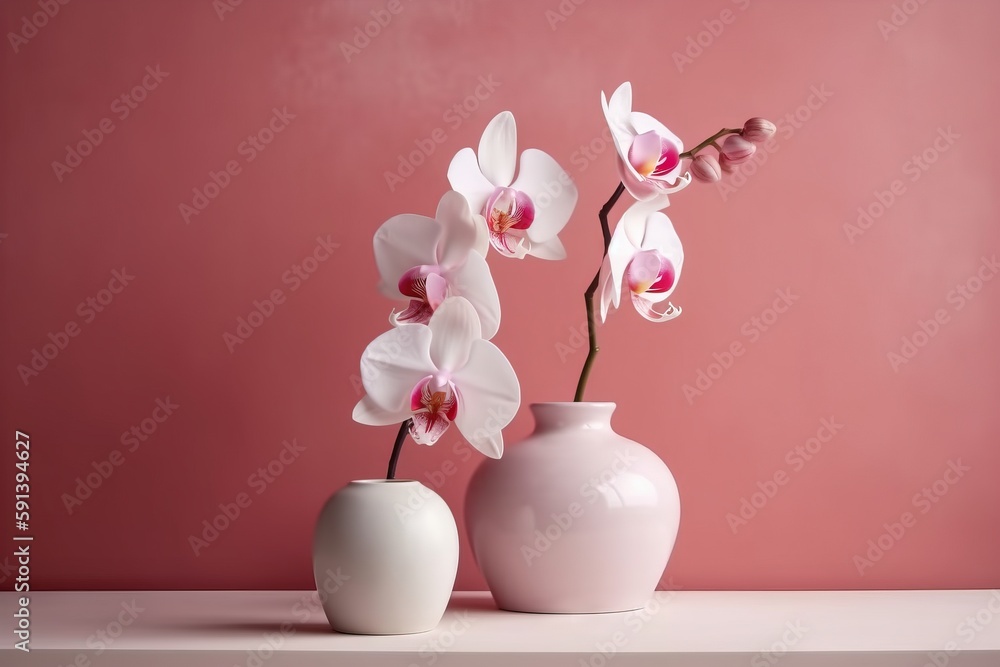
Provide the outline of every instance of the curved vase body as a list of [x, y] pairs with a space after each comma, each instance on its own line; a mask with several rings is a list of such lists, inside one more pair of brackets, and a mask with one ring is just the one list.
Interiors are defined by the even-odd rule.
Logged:
[[676, 482], [666, 465], [651, 450], [614, 432], [609, 424], [615, 403], [544, 403], [531, 405], [537, 428], [526, 440], [509, 448], [502, 459], [484, 461], [471, 478], [465, 502], [466, 525], [475, 557], [500, 608], [513, 611], [553, 613], [589, 613], [623, 611], [642, 608], [655, 591], [671, 553], [679, 527], [680, 507]]
[[415, 480], [361, 480], [351, 482], [332, 496], [324, 506], [317, 521], [313, 549], [314, 574], [321, 601], [331, 626], [339, 632], [358, 634], [407, 634], [429, 631], [438, 624], [448, 603], [456, 577], [458, 561], [458, 531], [453, 515], [441, 497]]

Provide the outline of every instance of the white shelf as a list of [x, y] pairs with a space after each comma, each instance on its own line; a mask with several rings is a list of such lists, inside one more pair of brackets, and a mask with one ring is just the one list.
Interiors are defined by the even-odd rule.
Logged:
[[[14, 650], [12, 632], [4, 628], [0, 664], [51, 667], [75, 664], [79, 667], [241, 666], [292, 667], [343, 665], [354, 667], [501, 667], [568, 666], [617, 667], [680, 665], [686, 667], [923, 667], [937, 657], [940, 667], [1000, 667], [1000, 591], [965, 590], [961, 591], [691, 592], [658, 592], [644, 612], [590, 615], [533, 615], [497, 611], [488, 593], [456, 593], [442, 623], [432, 632], [417, 635], [377, 637], [344, 635], [331, 632], [313, 592], [279, 591], [125, 592], [40, 592], [31, 594], [31, 653]], [[0, 593], [0, 613], [10, 627], [18, 593]], [[98, 631], [119, 635], [98, 655], [102, 642]], [[257, 664], [247, 651], [260, 651]], [[119, 632], [118, 621], [132, 621]], [[125, 610], [135, 600], [136, 612]], [[961, 651], [947, 657], [949, 647]]]

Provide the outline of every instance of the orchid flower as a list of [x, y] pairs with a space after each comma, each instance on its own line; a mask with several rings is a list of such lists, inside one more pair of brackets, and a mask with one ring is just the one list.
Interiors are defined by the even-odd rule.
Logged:
[[441, 199], [434, 219], [412, 214], [398, 215], [386, 221], [377, 231], [374, 238], [375, 257], [381, 279], [379, 290], [387, 296], [395, 299], [410, 298], [409, 306], [401, 312], [391, 314], [390, 321], [394, 324], [427, 324], [434, 312], [448, 296], [463, 296], [471, 303], [479, 317], [486, 340], [492, 338], [498, 330], [500, 319], [500, 302], [490, 270], [483, 255], [486, 251], [486, 238], [478, 230], [484, 226], [481, 216], [473, 215], [464, 196], [450, 190]]
[[493, 118], [484, 131], [480, 141], [478, 154], [469, 147], [461, 149], [451, 161], [447, 175], [452, 187], [466, 197], [472, 210], [483, 214], [490, 244], [504, 256], [521, 258], [531, 255], [544, 259], [565, 259], [566, 251], [557, 235], [567, 223], [576, 205], [578, 192], [570, 177], [551, 156], [537, 149], [527, 149], [521, 154], [519, 174], [514, 179], [517, 150], [515, 118], [508, 110]]
[[619, 306], [623, 282], [628, 287], [634, 307], [646, 319], [656, 322], [667, 321], [680, 315], [681, 309], [670, 304], [662, 311], [655, 310], [654, 305], [667, 300], [675, 288], [680, 276], [684, 257], [682, 244], [669, 218], [654, 208], [660, 204], [655, 202], [636, 202], [623, 215], [613, 234], [601, 271], [600, 293], [602, 322], [606, 320], [609, 305]]
[[473, 447], [493, 458], [500, 458], [503, 451], [502, 429], [510, 423], [520, 404], [520, 387], [511, 364], [497, 347], [483, 338], [479, 319], [472, 304], [463, 297], [449, 297], [442, 302], [431, 317], [428, 325], [402, 324], [378, 337], [366, 349], [361, 358], [362, 381], [366, 394], [354, 409], [353, 418], [359, 423], [371, 425], [389, 425], [412, 419], [408, 434], [419, 444], [433, 445], [453, 423]]
[[692, 178], [688, 172], [681, 176], [683, 143], [677, 136], [656, 119], [644, 113], [632, 111], [632, 92], [630, 82], [625, 82], [613, 93], [609, 103], [603, 91], [601, 95], [602, 105], [618, 154], [617, 165], [620, 178], [628, 191], [636, 200], [645, 201], [680, 190], [690, 184]]

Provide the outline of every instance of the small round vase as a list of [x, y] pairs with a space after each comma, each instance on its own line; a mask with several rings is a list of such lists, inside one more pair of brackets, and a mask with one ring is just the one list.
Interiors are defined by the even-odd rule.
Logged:
[[537, 426], [523, 442], [509, 447], [501, 460], [485, 460], [471, 478], [465, 501], [466, 526], [476, 560], [500, 609], [542, 613], [600, 613], [640, 609], [648, 602], [661, 578], [674, 545], [680, 521], [679, 493], [673, 476], [661, 459], [647, 448], [614, 432], [610, 424], [615, 403], [543, 403], [530, 405]]
[[444, 499], [415, 480], [359, 480], [351, 482], [332, 496], [322, 509], [315, 528], [313, 555], [315, 581], [327, 617], [334, 630], [344, 633], [382, 635], [426, 632], [434, 628], [443, 616], [453, 588], [457, 572], [459, 545], [456, 522]]

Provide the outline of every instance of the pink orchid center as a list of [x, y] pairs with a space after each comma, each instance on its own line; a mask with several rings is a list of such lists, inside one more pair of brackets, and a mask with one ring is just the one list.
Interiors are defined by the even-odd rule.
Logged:
[[657, 250], [645, 250], [637, 253], [626, 267], [625, 275], [629, 288], [634, 294], [655, 293], [667, 292], [673, 287], [676, 280], [676, 272], [671, 261]]
[[530, 197], [521, 191], [505, 187], [497, 187], [487, 200], [483, 212], [489, 230], [491, 243], [496, 249], [509, 254], [515, 252], [520, 239], [525, 237], [525, 232], [531, 225], [535, 216], [535, 207]]
[[454, 385], [442, 375], [425, 377], [412, 389], [411, 398], [412, 422], [408, 432], [417, 444], [433, 445], [448, 428], [457, 415], [458, 407], [458, 398]]
[[661, 136], [654, 131], [650, 131], [637, 135], [634, 139], [628, 153], [628, 161], [640, 176], [653, 178], [662, 177], [674, 170], [680, 163], [679, 149], [669, 140]]
[[400, 293], [411, 298], [410, 304], [396, 319], [401, 322], [424, 324], [428, 323], [433, 312], [444, 300], [448, 293], [448, 282], [442, 275], [443, 271], [441, 267], [434, 265], [421, 265], [410, 269], [403, 274], [398, 283]]

